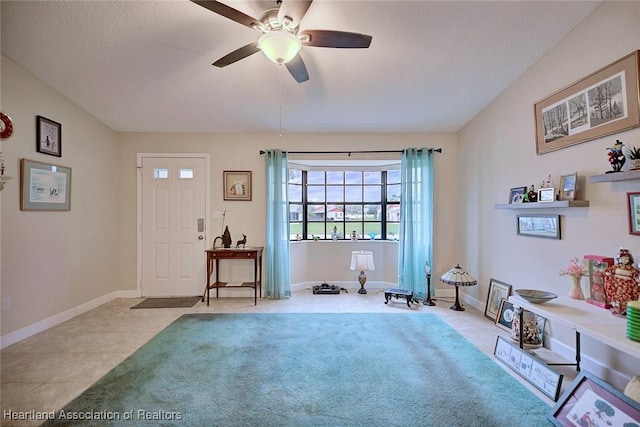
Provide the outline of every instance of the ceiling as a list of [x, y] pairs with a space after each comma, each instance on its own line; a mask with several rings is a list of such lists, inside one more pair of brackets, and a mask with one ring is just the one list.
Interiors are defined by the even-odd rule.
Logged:
[[[216, 14], [187, 0], [159, 1], [1, 1], [1, 34], [2, 52], [116, 131], [163, 132], [270, 132], [303, 133], [342, 132], [456, 132], [596, 8], [600, 1], [365, 1], [314, 0], [300, 25], [301, 29], [331, 29], [373, 35], [370, 49], [340, 49], [304, 47], [300, 53], [309, 71], [309, 82], [297, 83], [284, 67], [271, 62], [260, 52], [224, 68], [212, 67], [212, 62], [238, 48], [256, 40], [261, 33]], [[262, 11], [275, 5], [272, 1], [226, 0], [227, 5], [258, 19]], [[40, 112], [55, 121], [55, 112]]]

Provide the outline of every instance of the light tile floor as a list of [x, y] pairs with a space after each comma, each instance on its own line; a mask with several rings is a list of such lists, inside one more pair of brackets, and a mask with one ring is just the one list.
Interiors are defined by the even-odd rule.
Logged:
[[[210, 307], [199, 300], [194, 307], [177, 309], [129, 309], [141, 299], [116, 299], [57, 326], [8, 347], [1, 352], [1, 392], [0, 397], [2, 413], [0, 426], [39, 426], [39, 422], [12, 421], [7, 419], [7, 411], [25, 412], [58, 410], [122, 361], [177, 318], [185, 313], [207, 313], [320, 312], [396, 312], [435, 313], [482, 351], [492, 357], [497, 335], [508, 335], [477, 310], [467, 306], [464, 312], [450, 310], [451, 300], [438, 300], [435, 307], [413, 304], [409, 309], [403, 299], [384, 304], [384, 289], [370, 289], [368, 294], [362, 295], [351, 289], [338, 295], [313, 295], [310, 288], [294, 291], [292, 298], [283, 300], [259, 299], [256, 307], [252, 298], [212, 298]], [[551, 401], [501, 363], [496, 362], [550, 405]], [[565, 386], [571, 379], [565, 378]]]

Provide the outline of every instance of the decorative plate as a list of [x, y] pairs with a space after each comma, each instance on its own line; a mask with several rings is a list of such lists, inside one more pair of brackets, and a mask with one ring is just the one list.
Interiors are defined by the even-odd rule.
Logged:
[[13, 135], [14, 131], [13, 123], [11, 118], [4, 112], [0, 112], [0, 139], [9, 139]]

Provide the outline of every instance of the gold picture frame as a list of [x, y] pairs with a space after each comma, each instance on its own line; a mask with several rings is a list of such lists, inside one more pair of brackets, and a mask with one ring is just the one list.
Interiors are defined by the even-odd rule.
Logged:
[[252, 171], [223, 171], [223, 188], [224, 200], [239, 201], [252, 201]]
[[570, 174], [561, 176], [559, 192], [559, 200], [566, 201], [571, 201], [575, 200], [576, 190], [577, 192], [577, 183], [578, 179], [577, 177], [577, 173]]
[[640, 80], [639, 76], [640, 62], [640, 50], [637, 50], [534, 104], [534, 111], [536, 130], [536, 154], [542, 154], [640, 126]]

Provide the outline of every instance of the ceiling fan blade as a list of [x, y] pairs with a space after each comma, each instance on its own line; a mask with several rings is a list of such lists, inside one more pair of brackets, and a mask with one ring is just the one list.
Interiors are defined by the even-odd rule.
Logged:
[[260, 51], [260, 50], [255, 42], [252, 42], [234, 51], [219, 59], [211, 65], [221, 68], [231, 64], [247, 57], [255, 53]]
[[305, 15], [313, 0], [284, 0], [280, 6], [278, 14], [278, 18], [280, 22], [284, 22], [290, 19], [291, 23], [290, 26], [293, 28], [297, 27], [302, 19]]
[[[299, 34], [303, 44], [307, 46], [337, 48], [369, 48], [372, 38], [373, 37], [365, 34], [328, 30], [306, 30]], [[303, 40], [305, 37], [309, 37], [308, 41]]]
[[227, 18], [253, 29], [258, 29], [262, 24], [260, 21], [233, 8], [217, 1], [211, 0], [207, 1], [191, 0], [192, 2], [201, 6], [211, 11]]
[[308, 72], [304, 63], [300, 55], [298, 53], [293, 59], [285, 64], [286, 67], [290, 73], [299, 84], [308, 80], [309, 80]]

